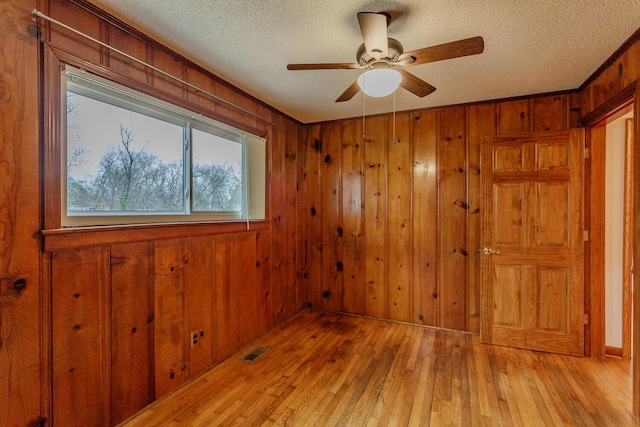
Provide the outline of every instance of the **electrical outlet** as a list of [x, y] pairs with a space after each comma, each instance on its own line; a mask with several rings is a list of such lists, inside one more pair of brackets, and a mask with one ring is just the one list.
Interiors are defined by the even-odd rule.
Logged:
[[197, 331], [193, 331], [190, 333], [191, 345], [192, 348], [196, 345], [198, 344], [198, 340], [200, 335], [200, 331], [196, 330]]

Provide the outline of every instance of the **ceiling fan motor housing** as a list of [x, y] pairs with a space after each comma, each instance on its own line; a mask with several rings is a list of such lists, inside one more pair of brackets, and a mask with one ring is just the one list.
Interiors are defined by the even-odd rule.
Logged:
[[380, 61], [388, 63], [397, 62], [399, 58], [403, 53], [403, 46], [399, 41], [392, 38], [388, 38], [388, 56], [379, 60], [377, 60], [367, 52], [364, 43], [360, 45], [357, 51], [356, 55], [357, 61], [360, 65], [365, 66]]

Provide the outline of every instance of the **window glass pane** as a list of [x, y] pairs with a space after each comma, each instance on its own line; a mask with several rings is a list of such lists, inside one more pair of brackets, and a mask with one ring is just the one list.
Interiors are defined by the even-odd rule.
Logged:
[[193, 210], [199, 212], [213, 212], [217, 211], [234, 212], [240, 212], [242, 207], [242, 144], [198, 129], [192, 129], [192, 202]]
[[68, 90], [67, 95], [67, 215], [87, 215], [93, 212], [107, 212], [111, 214], [134, 212], [138, 214], [164, 212], [185, 213], [184, 195], [183, 126], [124, 108]]

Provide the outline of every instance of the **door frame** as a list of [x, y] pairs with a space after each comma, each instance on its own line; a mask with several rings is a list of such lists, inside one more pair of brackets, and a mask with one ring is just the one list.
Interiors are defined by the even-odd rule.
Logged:
[[[603, 165], [593, 164], [590, 160], [602, 154], [597, 150], [604, 150], [604, 141], [606, 136], [603, 125], [607, 119], [621, 116], [626, 108], [632, 107], [634, 111], [634, 142], [640, 141], [640, 80], [636, 80], [611, 99], [580, 120], [580, 124], [586, 128], [586, 146], [589, 150], [589, 157], [586, 161], [585, 170], [585, 229], [589, 230], [589, 241], [585, 243], [585, 313], [589, 313], [589, 324], [585, 326], [585, 355], [600, 358], [605, 358], [604, 325], [604, 272], [603, 268], [604, 234], [604, 212], [603, 208], [604, 186], [604, 174]], [[640, 290], [636, 289], [633, 293], [632, 331], [634, 331], [632, 339], [632, 407], [634, 416], [640, 421]], [[640, 259], [640, 209], [633, 209], [633, 259]], [[633, 158], [632, 165], [634, 182], [640, 182], [640, 143], [635, 143], [633, 149]], [[633, 206], [640, 206], [640, 185], [633, 187]], [[640, 283], [640, 267], [633, 272], [634, 282]]]

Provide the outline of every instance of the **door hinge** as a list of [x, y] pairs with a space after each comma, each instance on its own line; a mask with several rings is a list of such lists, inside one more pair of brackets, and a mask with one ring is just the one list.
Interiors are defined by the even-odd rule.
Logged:
[[584, 325], [588, 325], [589, 323], [589, 315], [588, 313], [584, 313], [584, 321], [583, 319]]
[[589, 230], [584, 230], [583, 233], [583, 238], [584, 242], [590, 241], [589, 240]]
[[589, 148], [585, 148], [584, 151], [584, 157], [585, 159], [589, 159], [590, 157], [590, 150]]

